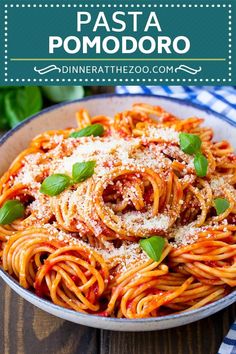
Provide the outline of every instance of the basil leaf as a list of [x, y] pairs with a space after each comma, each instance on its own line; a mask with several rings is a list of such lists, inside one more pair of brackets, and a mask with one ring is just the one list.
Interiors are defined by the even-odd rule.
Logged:
[[25, 208], [23, 204], [18, 200], [8, 200], [8, 201], [4, 203], [4, 204], [0, 209], [0, 224], [3, 225], [10, 224], [17, 219], [21, 218], [23, 217], [25, 212]]
[[42, 184], [40, 190], [40, 192], [46, 195], [50, 196], [54, 196], [58, 195], [64, 191], [65, 189], [69, 187], [71, 183], [71, 179], [69, 176], [62, 174], [53, 174], [45, 179]]
[[43, 85], [42, 90], [44, 94], [50, 101], [55, 102], [60, 102], [73, 100], [82, 98], [84, 95], [84, 90], [82, 86], [44, 86]]
[[158, 261], [160, 260], [164, 247], [165, 243], [165, 239], [159, 236], [152, 236], [152, 237], [145, 239], [140, 240], [139, 243], [141, 247], [147, 254], [150, 258], [157, 262]]
[[229, 208], [230, 204], [228, 200], [223, 198], [218, 198], [214, 199], [214, 206], [216, 210], [218, 216], [219, 215], [223, 213]]
[[36, 113], [41, 110], [42, 106], [42, 96], [39, 87], [21, 87], [16, 90], [13, 90], [5, 96], [5, 112], [11, 126], [13, 127], [23, 120], [31, 115]]
[[102, 136], [104, 133], [104, 127], [100, 124], [95, 124], [88, 126], [79, 131], [78, 131], [71, 133], [69, 137], [76, 138], [80, 137], [95, 136], [93, 137]]
[[73, 165], [72, 172], [73, 181], [76, 183], [82, 182], [93, 175], [94, 171], [94, 166], [95, 168], [96, 162], [94, 161], [89, 161], [87, 162], [77, 163]]
[[196, 155], [194, 159], [194, 165], [197, 176], [201, 177], [205, 177], [207, 173], [208, 165], [208, 161], [206, 157], [200, 153]]
[[201, 145], [202, 144], [201, 139], [197, 135], [185, 133], [181, 133], [179, 134], [180, 146], [181, 150], [189, 154], [195, 154], [200, 151]]

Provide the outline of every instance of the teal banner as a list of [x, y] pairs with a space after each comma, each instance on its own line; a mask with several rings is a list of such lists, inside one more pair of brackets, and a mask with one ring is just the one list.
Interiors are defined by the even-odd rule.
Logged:
[[53, 0], [43, 1], [1, 0], [0, 6], [1, 46], [0, 77], [1, 85], [95, 85], [230, 85], [236, 85], [235, 63], [236, 29], [236, 0], [181, 1], [133, 0], [120, 1], [108, 0], [69, 1]]

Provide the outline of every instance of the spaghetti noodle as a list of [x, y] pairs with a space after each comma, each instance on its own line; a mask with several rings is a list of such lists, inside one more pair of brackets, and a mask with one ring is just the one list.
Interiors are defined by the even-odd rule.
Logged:
[[[10, 200], [18, 200], [25, 208], [24, 217], [16, 218], [12, 223], [0, 222], [0, 236], [2, 267], [19, 281], [20, 285], [61, 306], [85, 313], [129, 319], [160, 316], [198, 308], [222, 298], [236, 286], [236, 157], [233, 153], [233, 149], [227, 141], [214, 142], [211, 128], [201, 127], [202, 119], [194, 117], [182, 120], [158, 107], [142, 104], [134, 104], [132, 109], [118, 114], [113, 118], [102, 116], [91, 117], [84, 108], [77, 113], [78, 128], [46, 132], [36, 137], [27, 149], [20, 154], [0, 180], [0, 209]], [[159, 259], [152, 258], [140, 241], [157, 235], [165, 240]], [[45, 192], [46, 182], [50, 176], [58, 176], [66, 182], [64, 187], [58, 186], [55, 194]], [[197, 139], [200, 151], [188, 153], [179, 141], [181, 132], [186, 139]], [[103, 134], [88, 134], [87, 128], [95, 130], [95, 125], [103, 126]], [[88, 175], [88, 162], [92, 162]]]

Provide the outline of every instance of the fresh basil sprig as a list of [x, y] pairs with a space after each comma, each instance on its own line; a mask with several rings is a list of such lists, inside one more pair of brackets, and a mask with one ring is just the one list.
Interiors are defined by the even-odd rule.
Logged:
[[57, 196], [70, 186], [84, 181], [93, 175], [96, 162], [94, 161], [86, 161], [88, 162], [83, 162], [74, 164], [72, 168], [72, 178], [69, 176], [65, 174], [54, 174], [46, 178], [41, 185], [40, 192], [46, 195], [51, 196]]
[[93, 175], [96, 162], [94, 161], [90, 161], [86, 162], [83, 162], [74, 164], [72, 170], [72, 174], [73, 180], [75, 183], [79, 183], [82, 182]]
[[228, 200], [224, 198], [217, 198], [215, 199], [214, 200], [214, 206], [216, 210], [216, 212], [218, 216], [223, 213], [229, 208], [230, 204]]
[[201, 148], [202, 142], [198, 135], [185, 133], [180, 133], [179, 136], [180, 147], [182, 151], [191, 155], [195, 155], [194, 160], [194, 165], [196, 173], [198, 177], [204, 177], [207, 175], [208, 165], [208, 161], [206, 157], [201, 153]]
[[54, 102], [59, 102], [72, 100], [84, 97], [84, 90], [82, 86], [45, 86], [41, 87], [27, 86], [22, 86], [18, 87], [14, 86], [0, 86], [0, 131], [5, 130], [12, 128], [23, 120], [31, 115], [36, 113], [41, 110], [43, 106], [46, 107], [50, 105]]
[[15, 220], [23, 217], [25, 213], [25, 208], [23, 204], [18, 200], [9, 200], [4, 203], [4, 204], [0, 209], [0, 224], [3, 225], [11, 224]]
[[69, 137], [74, 138], [82, 137], [95, 136], [93, 137], [102, 136], [104, 133], [104, 129], [103, 125], [99, 124], [92, 124], [94, 125], [90, 125], [78, 131], [74, 132], [69, 135]]
[[198, 177], [205, 177], [207, 175], [208, 165], [208, 161], [206, 157], [200, 153], [199, 153], [195, 156], [194, 161], [194, 165], [196, 173]]
[[197, 135], [185, 133], [181, 133], [179, 134], [180, 146], [181, 150], [189, 154], [195, 154], [199, 152], [202, 144], [201, 139]]
[[150, 258], [157, 262], [158, 261], [160, 260], [165, 244], [165, 239], [159, 236], [152, 236], [152, 237], [145, 239], [140, 240], [139, 242], [140, 246], [147, 254]]
[[42, 95], [39, 87], [26, 87], [20, 89], [11, 91], [10, 93], [6, 95], [5, 100], [5, 105], [6, 113], [10, 123], [13, 127], [23, 120], [31, 115], [40, 111], [42, 107]]
[[7, 86], [5, 87], [0, 87], [0, 130], [6, 130], [12, 128], [23, 120], [31, 115], [36, 113], [42, 109], [43, 103], [41, 89], [38, 87], [31, 86], [29, 87], [13, 87]]

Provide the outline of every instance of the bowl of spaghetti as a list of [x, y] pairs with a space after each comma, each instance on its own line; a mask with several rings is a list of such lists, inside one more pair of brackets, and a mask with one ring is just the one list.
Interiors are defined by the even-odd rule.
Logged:
[[236, 298], [236, 158], [234, 151], [236, 134], [235, 123], [229, 119], [184, 101], [149, 95], [101, 95], [58, 105], [43, 111], [20, 124], [1, 139], [0, 146], [1, 165], [0, 196], [0, 276], [9, 286], [25, 299], [49, 313], [76, 323], [104, 329], [130, 331], [158, 330], [183, 325], [206, 317], [232, 304]]

